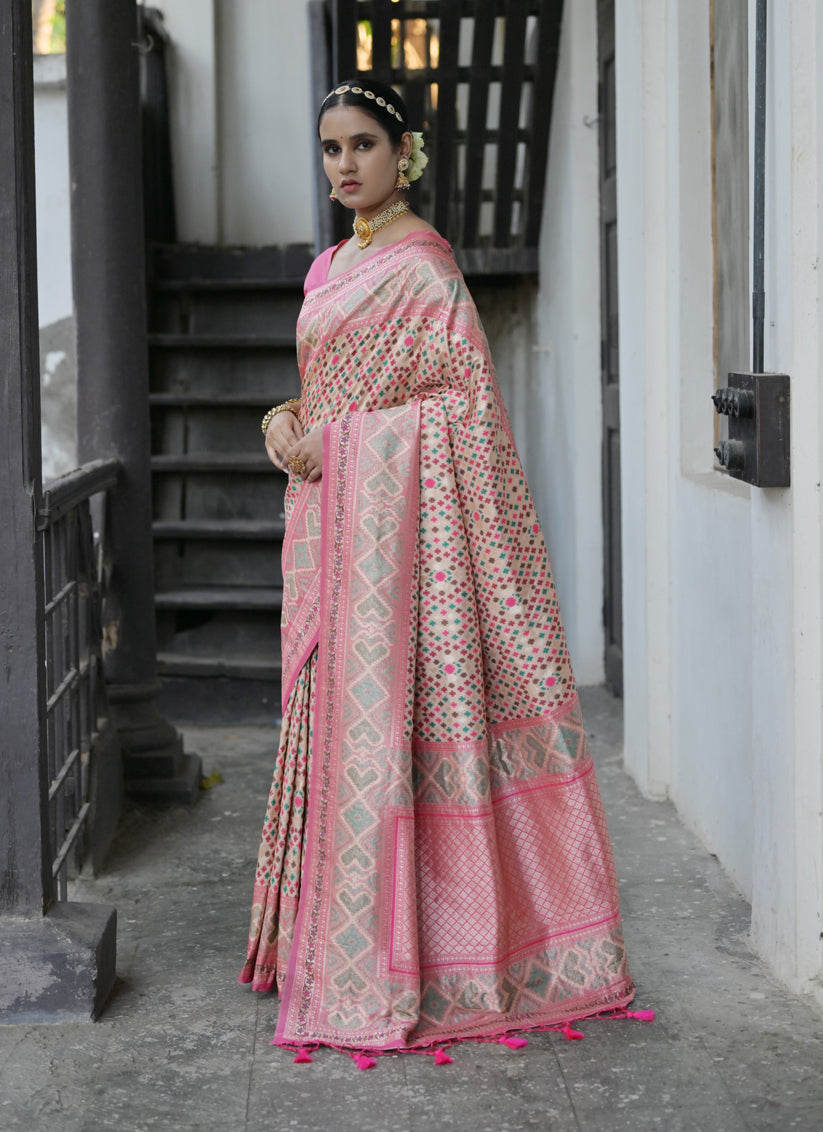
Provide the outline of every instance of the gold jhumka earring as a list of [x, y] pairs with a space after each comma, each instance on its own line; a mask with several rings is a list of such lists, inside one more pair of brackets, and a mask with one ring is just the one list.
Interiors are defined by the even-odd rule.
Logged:
[[333, 202], [337, 200], [338, 199], [336, 193], [334, 189], [333, 188], [329, 194], [329, 199]]
[[404, 171], [409, 167], [408, 157], [401, 157], [398, 162], [398, 173], [395, 188], [401, 190], [408, 190], [410, 183]]

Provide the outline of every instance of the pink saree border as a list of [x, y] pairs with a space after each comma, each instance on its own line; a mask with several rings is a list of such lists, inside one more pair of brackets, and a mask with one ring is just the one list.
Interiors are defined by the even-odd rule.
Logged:
[[[349, 459], [362, 434], [364, 414], [348, 413], [338, 423], [324, 427], [324, 464], [321, 503], [322, 580], [320, 595], [320, 633], [318, 645], [317, 719], [308, 793], [307, 850], [304, 877], [310, 878], [305, 900], [301, 898], [275, 1041], [299, 1040], [306, 1032], [325, 951], [320, 925], [331, 899], [328, 871], [329, 810], [335, 795], [338, 771], [334, 758], [341, 707], [339, 665], [344, 659], [339, 639], [348, 623], [349, 596], [343, 582], [344, 548], [351, 545], [351, 520], [357, 476], [349, 471]], [[417, 554], [401, 557], [402, 567], [397, 576], [410, 592], [399, 602], [397, 625], [405, 627], [405, 636], [398, 637], [397, 650], [403, 650], [409, 661], [413, 579]], [[389, 740], [403, 745], [403, 727], [406, 699], [403, 686], [409, 675], [405, 667], [397, 666], [391, 692], [392, 714]], [[417, 542], [417, 507], [409, 498], [401, 544]], [[415, 403], [396, 410], [413, 416], [415, 432], [419, 429], [419, 405]], [[418, 483], [418, 453], [416, 447], [408, 481]], [[303, 972], [297, 968], [303, 951]]]
[[[326, 830], [332, 774], [332, 730], [337, 694], [337, 637], [342, 589], [342, 572], [345, 507], [348, 483], [346, 474], [352, 433], [358, 431], [355, 416], [350, 414], [343, 417], [338, 428], [324, 426], [324, 459], [321, 502], [321, 567], [328, 584], [321, 585], [320, 606], [321, 625], [328, 625], [327, 634], [319, 640], [317, 705], [322, 717], [316, 722], [308, 793], [307, 844], [306, 862], [303, 876], [309, 879], [308, 899], [301, 898], [275, 1039], [284, 1041], [295, 995], [297, 999], [294, 1027], [297, 1034], [305, 1033], [314, 991], [318, 946], [318, 929], [324, 896], [324, 881], [327, 861]], [[303, 978], [298, 978], [297, 959], [304, 934], [306, 936]], [[317, 748], [322, 736], [322, 750]]]
[[313, 586], [310, 594], [301, 607], [301, 615], [308, 604], [302, 625], [294, 634], [291, 640], [288, 655], [283, 655], [282, 668], [284, 678], [282, 682], [281, 705], [284, 713], [291, 694], [302, 669], [308, 661], [319, 640], [320, 585], [319, 581]]
[[[317, 577], [298, 601], [288, 628], [283, 634], [281, 693], [281, 710], [285, 713], [290, 696], [301, 670], [316, 647], [319, 634], [320, 590], [320, 570]], [[305, 513], [313, 502], [320, 485], [303, 484], [298, 491], [288, 522], [281, 555], [284, 565], [288, 563], [299, 525], [304, 519]]]

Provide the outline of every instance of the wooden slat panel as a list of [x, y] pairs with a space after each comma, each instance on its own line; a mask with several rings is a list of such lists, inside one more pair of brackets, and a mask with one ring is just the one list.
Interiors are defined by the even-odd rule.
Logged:
[[541, 0], [539, 15], [537, 55], [538, 64], [537, 76], [532, 88], [530, 132], [532, 136], [528, 155], [527, 178], [527, 214], [525, 220], [525, 246], [536, 246], [539, 238], [546, 178], [550, 128], [563, 8], [563, 0]]
[[[421, 186], [410, 194], [410, 200], [463, 254], [475, 273], [498, 273], [505, 264], [512, 273], [534, 271], [545, 187], [551, 113], [563, 0], [331, 0], [335, 66], [333, 81], [356, 73], [356, 30], [358, 19], [371, 21], [373, 50], [372, 72], [402, 91], [409, 110], [410, 126], [423, 128], [429, 133], [431, 167]], [[438, 67], [428, 58], [423, 68], [406, 69], [403, 47], [406, 20], [426, 19], [429, 36], [439, 37]], [[486, 147], [498, 150], [493, 193], [494, 229], [492, 239], [480, 237], [481, 210], [490, 193], [482, 185]], [[459, 54], [461, 19], [472, 19], [472, 53], [469, 65], [461, 65]], [[457, 129], [457, 93], [463, 83], [470, 87], [466, 129]], [[527, 21], [536, 17], [536, 62], [525, 63]], [[497, 18], [505, 19], [504, 59], [492, 62]], [[492, 84], [500, 84], [500, 120], [486, 125]], [[530, 120], [523, 126], [519, 125], [524, 83], [530, 83]], [[401, 41], [391, 52], [391, 21], [400, 21]], [[462, 185], [456, 183], [461, 144], [465, 147]], [[525, 165], [520, 161], [523, 184], [517, 187], [518, 155], [525, 147]], [[432, 105], [430, 91], [435, 83], [439, 91], [436, 110]], [[518, 232], [512, 233], [513, 209], [519, 208]], [[455, 231], [455, 209], [460, 217], [460, 231]], [[336, 227], [348, 217], [336, 216]]]
[[475, 248], [478, 241], [480, 206], [488, 100], [494, 30], [494, 7], [486, 0], [474, 0], [474, 28], [470, 74], [470, 89], [467, 125], [467, 141], [465, 159], [465, 201], [463, 215], [463, 247]]
[[435, 195], [434, 227], [448, 238], [452, 237], [449, 221], [452, 198], [452, 182], [457, 152], [455, 143], [456, 121], [457, 71], [459, 59], [460, 15], [461, 0], [442, 0], [439, 35], [440, 39], [438, 99], [435, 148]]
[[[485, 130], [480, 139], [481, 143], [497, 145], [500, 139], [500, 129], [492, 128]], [[469, 139], [469, 134], [468, 130], [464, 130], [456, 129], [454, 133], [454, 139], [457, 144], [467, 144]], [[516, 131], [516, 141], [527, 143], [530, 141], [531, 135], [530, 131], [524, 127]]]
[[333, 32], [332, 49], [332, 67], [333, 73], [332, 82], [337, 82], [344, 78], [353, 76], [356, 71], [356, 27], [358, 15], [358, 7], [357, 0], [332, 0], [332, 28]]
[[[440, 16], [442, 8], [442, 0], [399, 0], [395, 2], [391, 0], [385, 0], [391, 3], [393, 13], [396, 18], [404, 19], [419, 18], [436, 19]], [[475, 0], [458, 0], [458, 9], [461, 16], [466, 17], [472, 17], [476, 10]], [[503, 14], [504, 0], [482, 0], [482, 5], [487, 8], [492, 16]], [[528, 15], [535, 15], [539, 8], [539, 0], [523, 0], [523, 7]]]
[[[420, 129], [426, 120], [427, 114], [426, 106], [428, 90], [427, 84], [417, 77], [425, 73], [421, 71], [406, 72], [406, 80], [414, 75], [414, 81], [395, 81], [391, 84], [396, 88], [400, 87], [408, 109], [409, 117], [409, 124]], [[437, 72], [433, 71], [434, 81], [437, 81]]]
[[[438, 67], [428, 66], [407, 71], [402, 66], [392, 67], [392, 85], [401, 85], [405, 82], [437, 83], [440, 78]], [[506, 63], [490, 65], [488, 69], [489, 81], [502, 82], [506, 76]], [[534, 81], [538, 68], [531, 64], [527, 65], [521, 64], [521, 72], [523, 81]], [[470, 81], [472, 72], [472, 65], [458, 67], [457, 74], [457, 82], [466, 83]], [[525, 24], [525, 12], [522, 20]]]
[[394, 5], [388, 5], [382, 0], [372, 0], [370, 7], [370, 16], [372, 28], [373, 57], [372, 64], [372, 72], [376, 78], [382, 82], [391, 83], [391, 22], [395, 13], [391, 10]]
[[500, 123], [501, 139], [497, 153], [496, 198], [494, 224], [494, 244], [498, 247], [509, 246], [510, 240], [512, 209], [512, 196], [516, 169], [517, 147], [515, 135], [519, 122], [520, 103], [525, 69], [524, 57], [525, 47], [526, 13], [521, 0], [507, 0], [502, 84], [500, 108]]

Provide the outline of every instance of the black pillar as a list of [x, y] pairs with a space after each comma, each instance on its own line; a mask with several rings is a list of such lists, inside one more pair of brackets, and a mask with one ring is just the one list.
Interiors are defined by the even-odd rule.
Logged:
[[109, 535], [114, 564], [105, 616], [107, 648], [105, 661], [109, 700], [124, 753], [126, 784], [130, 793], [160, 800], [194, 801], [199, 787], [200, 760], [183, 754], [181, 736], [159, 715], [152, 554], [148, 361], [140, 126], [137, 6], [135, 0], [87, 0], [69, 7], [67, 22], [67, 62], [71, 185], [72, 261], [77, 357], [78, 460], [117, 457], [125, 470], [110, 506]]
[[33, 97], [31, 77], [31, 41], [27, 45], [28, 66], [15, 59], [15, 48], [26, 35], [23, 0], [0, 18], [0, 338], [0, 370], [3, 388], [0, 499], [3, 515], [0, 543], [0, 639], [3, 648], [0, 681], [0, 802], [3, 837], [7, 847], [0, 886], [0, 910], [43, 914], [53, 901], [46, 820], [47, 776], [46, 760], [44, 639], [39, 627], [44, 624], [42, 548], [34, 519], [41, 491], [39, 364], [34, 187]]
[[0, 410], [0, 957], [0, 1023], [87, 1017], [99, 1011], [115, 980], [115, 911], [106, 905], [54, 904], [49, 833], [42, 538], [35, 526], [41, 491], [41, 464], [33, 109], [31, 1], [0, 0], [0, 389], [3, 395]]

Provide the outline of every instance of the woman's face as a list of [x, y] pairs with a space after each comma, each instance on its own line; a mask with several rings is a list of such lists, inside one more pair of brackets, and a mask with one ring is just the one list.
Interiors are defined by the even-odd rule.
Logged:
[[356, 106], [338, 105], [328, 110], [321, 119], [319, 128], [325, 173], [340, 202], [362, 214], [381, 210], [394, 195], [398, 161], [401, 156], [407, 156], [411, 146], [411, 134], [405, 134], [398, 149], [394, 149], [388, 134], [373, 117]]

